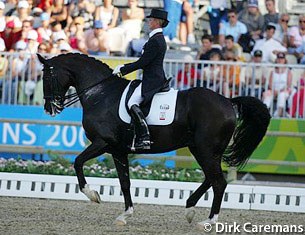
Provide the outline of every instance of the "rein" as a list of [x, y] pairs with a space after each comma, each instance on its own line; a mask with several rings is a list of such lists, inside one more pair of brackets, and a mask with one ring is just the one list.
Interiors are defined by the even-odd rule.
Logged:
[[[63, 103], [62, 107], [57, 107], [63, 109], [70, 106], [79, 101], [81, 96], [89, 90], [96, 86], [100, 84], [109, 78], [117, 76], [112, 74], [104, 79], [84, 89], [79, 93], [75, 92], [71, 94], [63, 96], [57, 94], [55, 93], [60, 93], [59, 90], [59, 85], [58, 76], [55, 76], [55, 74], [53, 70], [54, 67], [50, 67], [51, 81], [51, 88], [52, 90], [53, 91], [51, 96], [44, 96], [44, 98], [50, 98], [56, 101], [57, 100], [61, 100], [72, 99], [68, 101], [64, 103]], [[59, 106], [55, 103], [57, 102], [53, 103], [57, 106]], [[56, 81], [54, 82], [52, 82], [52, 81]]]

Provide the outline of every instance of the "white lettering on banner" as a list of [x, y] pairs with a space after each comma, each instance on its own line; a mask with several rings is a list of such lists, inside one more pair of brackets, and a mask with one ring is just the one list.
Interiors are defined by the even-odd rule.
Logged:
[[[46, 143], [47, 146], [54, 146], [52, 147], [60, 146], [60, 142], [59, 141], [55, 141], [55, 140], [59, 134], [60, 132], [60, 126], [58, 125], [54, 125], [55, 129], [55, 132], [53, 134]], [[47, 125], [47, 127], [54, 127], [51, 125]]]
[[10, 136], [13, 141], [14, 144], [19, 144], [20, 129], [20, 125], [19, 123], [15, 124], [15, 132], [9, 123], [3, 123], [3, 127], [2, 138], [4, 144], [7, 144], [8, 142], [8, 136]]
[[78, 137], [80, 145], [83, 147], [87, 146], [86, 145], [85, 141], [84, 140], [84, 129], [82, 128], [80, 128]]
[[[63, 127], [62, 136], [63, 144], [68, 147], [72, 147], [76, 143], [77, 139], [77, 131], [75, 126], [65, 126]], [[69, 128], [71, 129], [72, 133], [72, 137], [70, 141], [70, 143], [67, 138], [68, 138], [68, 134], [67, 133]]]
[[27, 145], [32, 145], [36, 142], [37, 138], [34, 132], [28, 128], [29, 126], [29, 124], [26, 124], [22, 125], [22, 128], [25, 134], [26, 134], [31, 138], [28, 140], [24, 140], [23, 139], [22, 144]]
[[[53, 125], [40, 125], [32, 124], [10, 123], [6, 123], [4, 122], [1, 129], [1, 122], [0, 125], [0, 130], [2, 129], [0, 144], [7, 144], [38, 145], [36, 144], [42, 145], [46, 147], [50, 147], [69, 148], [75, 147], [79, 149], [86, 147], [86, 140], [83, 127], [81, 127], [66, 125], [67, 126]], [[44, 138], [39, 140], [40, 133], [43, 133]], [[42, 144], [41, 140], [45, 140]]]

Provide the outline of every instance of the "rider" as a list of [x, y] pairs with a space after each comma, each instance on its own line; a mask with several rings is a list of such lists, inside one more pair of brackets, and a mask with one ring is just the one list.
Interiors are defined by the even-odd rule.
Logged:
[[167, 80], [163, 68], [163, 62], [167, 47], [163, 34], [162, 28], [166, 27], [169, 22], [167, 19], [167, 11], [157, 9], [153, 9], [148, 17], [148, 24], [151, 31], [148, 40], [144, 46], [141, 57], [136, 62], [116, 66], [113, 72], [113, 74], [120, 76], [127, 74], [139, 69], [143, 69], [143, 75], [141, 84], [134, 91], [128, 103], [128, 105], [132, 119], [135, 125], [136, 138], [136, 142], [134, 146], [135, 150], [150, 149], [151, 142], [150, 141], [150, 135], [145, 118], [139, 106], [140, 104], [144, 104], [150, 101], [155, 93], [161, 90]]

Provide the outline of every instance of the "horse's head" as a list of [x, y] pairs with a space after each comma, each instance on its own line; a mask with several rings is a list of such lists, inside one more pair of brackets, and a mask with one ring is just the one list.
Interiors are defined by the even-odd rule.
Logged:
[[37, 53], [39, 61], [44, 65], [43, 74], [43, 88], [44, 98], [45, 102], [44, 107], [45, 112], [50, 115], [53, 116], [60, 113], [64, 108], [65, 95], [70, 85], [70, 72], [66, 69], [64, 70], [59, 64], [61, 63], [53, 63], [51, 59], [46, 59]]

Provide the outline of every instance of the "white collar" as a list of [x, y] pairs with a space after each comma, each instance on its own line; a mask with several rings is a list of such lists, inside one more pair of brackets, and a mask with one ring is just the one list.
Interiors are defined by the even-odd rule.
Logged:
[[149, 33], [149, 38], [150, 38], [156, 34], [156, 33], [163, 32], [162, 28], [157, 28], [155, 29]]

